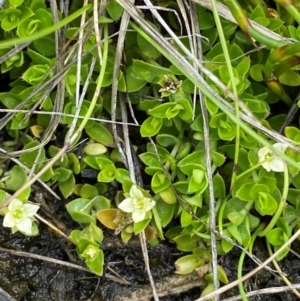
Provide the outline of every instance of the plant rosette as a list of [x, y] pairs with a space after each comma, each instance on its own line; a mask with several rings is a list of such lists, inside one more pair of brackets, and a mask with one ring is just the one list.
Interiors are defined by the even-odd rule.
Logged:
[[12, 229], [12, 233], [19, 231], [24, 234], [29, 236], [38, 235], [38, 228], [34, 222], [35, 220], [34, 216], [37, 212], [39, 208], [39, 205], [33, 204], [24, 203], [18, 199], [14, 199], [9, 205], [9, 206], [3, 209], [3, 212], [6, 213], [3, 222], [3, 227], [9, 227]]
[[121, 202], [118, 206], [123, 211], [128, 213], [132, 213], [132, 218], [135, 223], [141, 222], [145, 219], [147, 212], [151, 210], [155, 205], [155, 201], [149, 198], [145, 197], [143, 193], [136, 185], [132, 185], [129, 194], [125, 194], [125, 196], [129, 196]]

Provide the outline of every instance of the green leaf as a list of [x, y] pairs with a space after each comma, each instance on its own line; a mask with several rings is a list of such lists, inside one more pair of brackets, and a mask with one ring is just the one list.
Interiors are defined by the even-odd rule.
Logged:
[[242, 245], [243, 242], [241, 237], [237, 226], [232, 224], [233, 225], [229, 225], [227, 228], [228, 232], [229, 231], [233, 238], [235, 238], [240, 245]]
[[155, 207], [157, 212], [159, 216], [160, 222], [162, 227], [166, 227], [171, 221], [173, 217], [176, 204], [175, 203], [173, 204], [167, 203], [161, 199], [157, 199]]
[[[221, 244], [222, 248], [225, 253], [227, 253], [235, 246], [232, 243], [227, 241], [228, 240], [222, 239]], [[231, 234], [230, 233], [226, 228], [223, 232], [224, 235], [230, 238], [231, 238]]]
[[273, 228], [267, 235], [267, 240], [274, 246], [280, 246], [284, 244], [284, 241], [283, 236], [284, 232], [283, 229], [279, 228]]
[[171, 186], [170, 186], [163, 190], [162, 190], [158, 193], [161, 198], [165, 202], [169, 204], [175, 204], [177, 200], [177, 198], [174, 192], [174, 191]]
[[193, 116], [193, 110], [190, 101], [186, 99], [182, 99], [178, 100], [178, 102], [183, 108], [183, 109], [179, 111], [178, 115], [182, 120], [187, 121], [191, 120]]
[[161, 164], [158, 158], [156, 153], [146, 152], [139, 155], [139, 157], [142, 162], [148, 166], [155, 167], [161, 167]]
[[95, 222], [95, 218], [89, 214], [92, 207], [93, 202], [92, 201], [88, 199], [79, 198], [72, 201], [67, 204], [66, 208], [73, 220], [79, 223], [86, 223]]
[[[21, 187], [27, 182], [27, 175], [23, 168], [17, 165], [14, 165], [9, 172], [9, 177], [5, 182], [5, 187], [10, 190], [15, 191], [16, 191]], [[29, 188], [29, 192], [30, 194], [30, 190]]]
[[215, 198], [221, 198], [221, 199], [225, 198], [226, 193], [226, 189], [224, 180], [220, 174], [218, 173], [213, 176], [213, 182], [214, 194]]
[[107, 150], [107, 149], [103, 144], [99, 143], [88, 143], [84, 148], [84, 152], [88, 155], [96, 156], [98, 155], [105, 154]]
[[34, 51], [30, 49], [29, 50], [28, 48], [27, 53], [32, 60], [37, 64], [46, 64], [50, 65], [50, 59], [47, 58], [39, 53]]
[[72, 173], [68, 179], [66, 181], [62, 182], [58, 182], [59, 189], [62, 194], [66, 200], [73, 192], [73, 191], [75, 184], [75, 179], [73, 173]]
[[[47, 169], [40, 178], [43, 182], [48, 182], [54, 175], [54, 173], [52, 167], [51, 167]], [[42, 165], [42, 167], [40, 168], [42, 168], [46, 165]]]
[[92, 245], [89, 245], [86, 249], [81, 255], [82, 258], [85, 258], [85, 262], [86, 264], [89, 268], [92, 271], [97, 275], [101, 276], [103, 274], [104, 256], [103, 251], [96, 247]]
[[212, 115], [215, 115], [219, 110], [218, 106], [214, 104], [210, 99], [209, 101], [209, 98], [205, 96], [205, 103], [208, 110]]
[[[50, 67], [49, 65], [45, 64], [38, 64], [28, 68], [23, 75], [22, 78], [24, 80], [28, 83], [32, 85], [38, 84], [41, 81], [49, 77], [48, 71]], [[47, 77], [46, 75], [47, 73]]]
[[108, 129], [103, 125], [99, 123], [93, 123], [95, 124], [91, 127], [85, 129], [86, 133], [93, 139], [98, 142], [101, 143], [106, 146], [113, 146], [114, 144], [114, 140], [112, 135]]
[[176, 160], [180, 160], [186, 157], [190, 152], [192, 146], [190, 142], [186, 142], [186, 143], [181, 144], [179, 148], [176, 156]]
[[215, 27], [215, 21], [212, 14], [210, 12], [206, 11], [205, 11], [198, 14], [198, 18], [200, 27], [201, 30], [205, 30], [210, 29], [214, 27]]
[[142, 79], [139, 77], [137, 75], [133, 70], [134, 67], [131, 64], [126, 70], [125, 76], [127, 85], [128, 92], [134, 92], [138, 91], [144, 87], [146, 85], [147, 81]]
[[97, 180], [100, 182], [108, 183], [112, 182], [115, 178], [116, 176], [117, 170], [114, 165], [108, 165], [103, 169], [102, 169], [98, 175]]
[[[105, 209], [109, 209], [111, 204], [109, 200], [105, 197], [101, 195], [98, 195], [92, 199], [93, 203], [93, 209], [94, 207], [96, 211], [99, 211]], [[99, 194], [99, 191], [97, 188], [98, 192]]]
[[212, 158], [214, 165], [218, 167], [223, 165], [226, 159], [226, 157], [222, 154], [215, 151], [212, 151]]
[[49, 37], [43, 37], [33, 41], [33, 44], [37, 51], [42, 55], [48, 57], [54, 57], [55, 55], [55, 42], [54, 38], [47, 36]]
[[[19, 159], [25, 165], [30, 168], [31, 167], [32, 167], [38, 155], [39, 151], [38, 149], [37, 149], [21, 155]], [[39, 170], [42, 165], [44, 160], [45, 160], [45, 151], [43, 147], [41, 146], [40, 146], [41, 150], [39, 158], [39, 161], [36, 166], [35, 171]], [[25, 150], [39, 146], [40, 144], [38, 141], [32, 141], [25, 145], [23, 149]]]
[[[187, 165], [192, 164], [197, 164], [202, 165], [203, 161], [205, 157], [205, 152], [202, 150], [198, 151], [195, 151], [190, 154], [180, 161], [178, 163], [178, 167], [181, 168], [182, 168]], [[190, 174], [189, 174], [187, 175], [192, 175]]]
[[123, 9], [115, 0], [111, 0], [109, 4], [107, 6], [106, 4], [106, 9], [110, 17], [115, 21], [117, 21], [121, 17], [123, 13]]
[[218, 277], [219, 281], [225, 284], [229, 284], [227, 283], [229, 282], [225, 271], [220, 265], [217, 265], [218, 275]]
[[264, 66], [261, 64], [255, 64], [257, 65], [253, 65], [250, 69], [250, 74], [251, 76], [255, 81], [260, 82], [264, 80], [263, 76], [263, 72]]
[[22, 102], [22, 98], [17, 95], [13, 94], [15, 93], [6, 92], [2, 92], [4, 93], [0, 93], [0, 100], [5, 107], [10, 109], [14, 109], [16, 106]]
[[80, 192], [80, 196], [85, 199], [91, 199], [97, 196], [98, 196], [98, 191], [96, 187], [92, 185], [88, 184], [84, 184], [81, 189]]
[[143, 100], [139, 102], [138, 107], [139, 110], [146, 111], [146, 112], [150, 109], [152, 109], [160, 105], [161, 103], [161, 101], [152, 99], [145, 99], [147, 100]]
[[[171, 103], [169, 102], [170, 103], [165, 103], [155, 107], [156, 108], [150, 109], [148, 110], [148, 114], [157, 118], [171, 118], [175, 117], [178, 113], [178, 110], [174, 110], [174, 108], [176, 104], [172, 102]], [[169, 117], [167, 114], [169, 110]]]
[[276, 211], [278, 206], [277, 202], [271, 195], [264, 192], [260, 192], [258, 197], [255, 201], [255, 208], [258, 212], [259, 214], [263, 216], [266, 215], [273, 215]]
[[60, 167], [55, 170], [55, 175], [58, 182], [63, 182], [67, 180], [72, 174], [72, 171], [68, 169], [61, 167]]
[[174, 135], [166, 134], [158, 134], [156, 138], [157, 144], [158, 142], [161, 146], [166, 147], [171, 146], [176, 144], [180, 142], [179, 138], [175, 137]]
[[283, 85], [291, 86], [295, 87], [300, 85], [300, 75], [296, 71], [289, 69], [283, 73], [279, 76], [279, 79], [280, 83], [285, 84]]
[[[137, 36], [137, 44], [142, 53], [147, 57], [152, 60], [156, 60], [161, 54], [159, 50], [158, 50], [150, 43], [146, 40], [139, 34]], [[149, 23], [148, 24], [153, 27], [156, 31], [157, 29], [153, 24]]]
[[147, 63], [142, 61], [136, 60], [134, 60], [133, 63], [133, 70], [132, 70], [136, 77], [137, 77], [151, 83], [157, 83], [164, 78], [165, 75], [171, 78], [173, 78], [173, 76], [169, 69]]
[[248, 247], [251, 241], [250, 223], [248, 217], [249, 216], [246, 216], [242, 223], [243, 224], [240, 224], [238, 228], [239, 228], [239, 232], [243, 242], [243, 246], [246, 248]]
[[182, 210], [180, 218], [180, 223], [182, 227], [186, 227], [190, 225], [193, 219], [193, 215], [192, 215], [186, 211], [184, 210]]
[[17, 7], [21, 5], [24, 1], [25, 0], [9, 0], [9, 1], [12, 6]]
[[[105, 156], [104, 155], [100, 155], [95, 158], [95, 159], [97, 163], [97, 169], [101, 168], [100, 169], [102, 170], [106, 168], [105, 167], [110, 165], [114, 165], [112, 161]], [[92, 167], [94, 166], [92, 165], [91, 165]]]
[[259, 177], [258, 183], [267, 186], [268, 189], [271, 194], [275, 189], [276, 187], [276, 179], [271, 177], [263, 176], [261, 177]]
[[257, 5], [253, 10], [251, 13], [250, 17], [251, 19], [255, 19], [261, 17], [265, 17], [265, 15], [264, 11], [261, 6]]
[[237, 197], [241, 200], [244, 201], [252, 201], [253, 199], [254, 198], [250, 196], [250, 191], [255, 184], [254, 182], [249, 182], [251, 183], [246, 183], [241, 186], [238, 190], [235, 195]]
[[140, 130], [142, 137], [151, 137], [157, 134], [161, 128], [163, 124], [163, 119], [156, 118], [152, 116], [150, 116], [144, 121], [140, 129]]
[[186, 255], [176, 260], [175, 265], [176, 269], [175, 273], [180, 274], [182, 275], [191, 273], [197, 268], [205, 264], [205, 260], [203, 258], [199, 258], [199, 256], [198, 255], [190, 254], [191, 255]]
[[237, 226], [238, 226], [244, 221], [245, 217], [245, 215], [240, 213], [241, 212], [237, 212], [233, 211], [234, 212], [230, 212], [227, 216], [227, 217], [232, 223], [233, 224]]
[[118, 168], [116, 174], [116, 176], [115, 177], [118, 182], [122, 184], [125, 179], [129, 179], [130, 177], [128, 170], [122, 168]]
[[244, 57], [244, 59], [240, 62], [236, 68], [238, 75], [242, 80], [245, 80], [246, 76], [249, 71], [251, 63], [251, 59], [248, 57]]
[[148, 225], [151, 220], [152, 219], [147, 218], [149, 219], [146, 219], [137, 223], [134, 223], [134, 232], [136, 235], [143, 231]]
[[251, 188], [250, 193], [250, 197], [253, 199], [257, 199], [255, 198], [259, 197], [260, 193], [262, 192], [269, 193], [270, 191], [268, 187], [269, 186], [267, 186], [263, 184], [254, 184]]
[[177, 249], [186, 252], [190, 252], [197, 247], [197, 244], [200, 240], [200, 238], [196, 236], [197, 235], [191, 237], [190, 235], [182, 234], [172, 239], [176, 242], [177, 246]]
[[9, 8], [5, 10], [3, 14], [3, 18], [1, 22], [1, 28], [5, 31], [9, 31], [17, 27], [20, 21], [21, 14], [22, 14], [20, 10], [15, 8]]
[[193, 169], [192, 174], [192, 176], [189, 181], [188, 192], [191, 193], [197, 192], [200, 193], [204, 192], [208, 184], [207, 178], [206, 171], [205, 171], [201, 169]]

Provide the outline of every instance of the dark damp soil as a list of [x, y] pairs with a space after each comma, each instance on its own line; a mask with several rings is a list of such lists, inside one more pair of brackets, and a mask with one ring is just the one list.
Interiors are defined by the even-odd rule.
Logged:
[[[119, 274], [124, 280], [128, 281], [130, 285], [121, 284], [105, 277], [97, 277], [92, 274], [79, 270], [27, 257], [13, 256], [2, 248], [37, 254], [65, 261], [70, 261], [70, 254], [75, 255], [74, 248], [66, 244], [64, 240], [44, 226], [40, 225], [40, 235], [36, 237], [26, 237], [18, 233], [12, 235], [10, 229], [1, 228], [0, 239], [0, 288], [8, 293], [13, 299], [7, 299], [0, 289], [0, 301], [111, 301], [116, 300], [119, 296], [123, 296], [148, 284], [148, 278], [144, 268], [143, 257], [139, 245], [139, 241], [135, 239], [125, 246], [115, 237], [110, 233], [106, 233], [106, 238], [103, 244], [106, 261], [106, 273], [112, 274], [111, 269]], [[149, 254], [151, 270], [155, 281], [159, 282], [166, 277], [174, 274], [174, 261], [182, 255], [173, 245], [163, 241], [161, 244], [154, 248], [149, 248]], [[247, 291], [270, 287], [276, 287], [284, 285], [280, 278], [267, 271], [263, 270], [244, 285]], [[300, 283], [300, 261], [294, 255], [290, 255], [280, 263], [283, 272], [287, 274], [292, 283]], [[240, 251], [235, 249], [221, 259], [220, 263], [226, 271], [228, 277], [231, 281], [236, 279], [236, 273]], [[168, 296], [159, 299], [163, 301], [191, 301], [199, 298], [201, 288], [195, 288], [178, 295]], [[297, 297], [290, 293], [281, 293], [283, 294], [257, 296], [250, 299], [257, 301], [288, 301], [297, 300]], [[268, 257], [263, 240], [258, 241], [254, 250], [255, 255], [262, 261]], [[245, 262], [244, 273], [248, 272], [257, 266], [251, 259], [246, 258]], [[236, 288], [222, 295], [222, 299], [240, 294]], [[124, 300], [141, 300], [128, 298]], [[294, 245], [295, 250], [299, 247]]]

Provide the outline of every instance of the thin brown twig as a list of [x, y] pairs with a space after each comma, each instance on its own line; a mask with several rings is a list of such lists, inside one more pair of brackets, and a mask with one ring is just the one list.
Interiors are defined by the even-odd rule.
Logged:
[[[76, 115], [59, 112], [51, 111], [33, 111], [32, 114], [43, 115], [57, 115], [63, 117], [70, 117], [75, 118]], [[92, 117], [90, 117], [89, 120], [91, 120], [106, 123], [114, 123], [122, 125], [125, 124], [132, 126], [141, 126], [137, 123], [125, 123], [121, 121], [112, 121], [108, 119], [104, 119]], [[30, 112], [29, 110], [13, 109], [8, 109], [0, 108], [0, 112], [17, 113], [26, 113]], [[84, 116], [78, 116], [78, 119], [84, 119]], [[85, 90], [85, 87], [82, 89]], [[92, 66], [93, 62], [91, 65]]]
[[[267, 294], [275, 294], [279, 293], [284, 292], [295, 289], [300, 289], [300, 284], [294, 284], [289, 286], [273, 287], [267, 288], [253, 291], [251, 292], [246, 293], [246, 296], [249, 297], [262, 295]], [[231, 298], [224, 299], [221, 301], [237, 301], [242, 300], [242, 298], [239, 294], [239, 296], [229, 297]]]
[[[60, 200], [60, 197], [46, 184], [40, 179], [37, 179], [37, 182], [42, 185], [43, 188], [45, 189], [58, 200]], [[17, 159], [18, 158], [11, 157], [7, 154], [11, 161], [12, 161], [17, 164], [21, 167], [28, 173], [30, 172], [30, 169]], [[0, 148], [0, 152], [7, 153], [4, 149]]]
[[[116, 113], [118, 98], [118, 86], [119, 82], [120, 66], [122, 57], [122, 53], [124, 48], [126, 33], [128, 27], [129, 19], [129, 14], [124, 10], [121, 20], [120, 27], [120, 32], [118, 36], [117, 46], [116, 48], [114, 64], [113, 73], [113, 78], [111, 96], [111, 120], [114, 121], [116, 120]], [[116, 124], [114, 122], [112, 125], [112, 130], [115, 142], [123, 161], [123, 162], [127, 169], [129, 167], [126, 155], [124, 152], [121, 140], [119, 137]], [[134, 172], [132, 175], [134, 183]]]
[[[47, 262], [60, 265], [79, 270], [89, 273], [94, 274], [92, 271], [82, 266], [77, 265], [69, 262], [63, 261], [56, 259], [40, 255], [21, 251], [17, 251], [0, 247], [0, 252], [6, 253], [16, 256], [26, 257], [44, 261]], [[105, 274], [106, 278], [116, 282], [124, 285], [128, 285], [129, 283], [125, 280], [122, 277], [121, 279], [116, 277], [109, 274]]]
[[[256, 22], [251, 20], [249, 20], [252, 26], [259, 31], [264, 35], [276, 40], [280, 41], [291, 42], [295, 41], [294, 39], [286, 38], [270, 30]], [[228, 7], [223, 4], [219, 2], [218, 1], [216, 7], [217, 5], [218, 14], [225, 19], [237, 25], [237, 21], [236, 21]], [[207, 9], [212, 10], [212, 5], [210, 0], [191, 0], [203, 7]]]
[[15, 47], [13, 48], [8, 52], [0, 57], [0, 64], [1, 64], [8, 60], [14, 56], [22, 50], [31, 44], [31, 42], [27, 42], [29, 43], [19, 44], [21, 45], [15, 45]]

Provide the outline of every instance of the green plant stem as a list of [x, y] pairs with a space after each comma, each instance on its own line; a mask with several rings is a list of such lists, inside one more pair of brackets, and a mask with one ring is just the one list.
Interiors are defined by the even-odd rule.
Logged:
[[282, 196], [280, 203], [275, 214], [270, 222], [264, 230], [258, 233], [258, 234], [260, 237], [265, 236], [269, 233], [269, 231], [273, 228], [280, 216], [285, 206], [288, 193], [289, 185], [289, 176], [288, 169], [287, 165], [285, 165], [284, 174], [284, 185], [283, 189]]
[[289, 4], [289, 1], [285, 0], [273, 0], [283, 6], [288, 12], [288, 13], [292, 15], [292, 16], [296, 21], [299, 25], [300, 23], [300, 15], [299, 11], [293, 4]]
[[106, 69], [106, 67], [108, 56], [108, 47], [109, 43], [108, 38], [109, 33], [108, 32], [108, 26], [106, 23], [104, 26], [104, 41], [103, 50], [102, 63], [100, 73], [97, 79], [97, 81], [95, 91], [91, 102], [87, 112], [78, 128], [77, 133], [81, 133], [87, 123], [93, 112], [93, 111], [98, 99], [102, 85]]
[[[219, 15], [217, 9], [215, 0], [211, 0], [213, 14], [220, 40], [225, 60], [228, 70], [233, 92], [236, 96], [238, 95], [237, 91], [237, 87], [236, 87], [234, 74], [228, 49], [222, 26]], [[235, 150], [234, 160], [233, 165], [233, 170], [232, 174], [230, 192], [233, 188], [235, 183], [236, 177], [236, 173], [238, 162], [239, 157], [240, 139], [240, 127], [237, 123], [236, 127]], [[239, 106], [237, 102], [235, 102], [235, 110], [236, 118], [239, 119]]]
[[[291, 283], [287, 277], [284, 274], [278, 264], [276, 259], [273, 259], [272, 262], [275, 268], [278, 272], [281, 278], [286, 284], [286, 285], [290, 286], [291, 284]], [[266, 238], [267, 249], [270, 256], [274, 255], [273, 254], [270, 243], [269, 243], [267, 239]], [[296, 289], [292, 289], [293, 293], [299, 298], [300, 298], [300, 294]]]
[[229, 194], [222, 202], [220, 208], [218, 216], [218, 224], [219, 230], [222, 234], [223, 230], [223, 220], [224, 210], [227, 202], [230, 196]]
[[[265, 226], [263, 223], [261, 224], [260, 224], [251, 237], [251, 240], [248, 248], [250, 253], [252, 253], [253, 246], [256, 238], [258, 234]], [[242, 278], [243, 265], [246, 253], [246, 251], [243, 251], [240, 256], [238, 264], [237, 277], [238, 279]], [[243, 282], [240, 282], [238, 285], [239, 291], [243, 301], [248, 301], [245, 290], [244, 289]]]
[[89, 4], [79, 9], [72, 14], [65, 18], [59, 22], [28, 37], [21, 38], [9, 39], [4, 41], [0, 41], [0, 49], [8, 48], [14, 46], [24, 43], [30, 42], [46, 36], [52, 33], [68, 24], [72, 21], [79, 17], [79, 16], [92, 7], [92, 6], [93, 5]]

